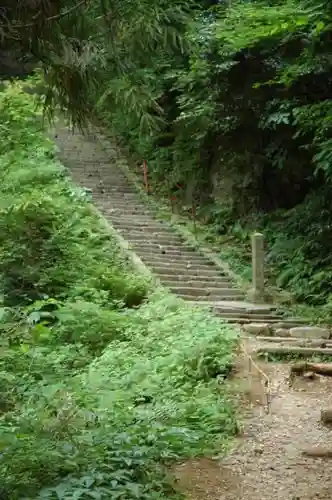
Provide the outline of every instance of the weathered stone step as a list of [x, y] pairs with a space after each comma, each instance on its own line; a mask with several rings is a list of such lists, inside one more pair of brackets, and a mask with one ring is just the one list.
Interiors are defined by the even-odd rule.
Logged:
[[158, 254], [151, 253], [137, 252], [143, 260], [144, 259], [150, 263], [161, 263], [165, 262], [170, 264], [175, 263], [173, 264], [196, 265], [201, 265], [210, 267], [214, 267], [212, 262], [197, 255], [193, 255], [189, 257], [186, 255], [181, 254], [177, 255], [169, 255], [160, 253]]
[[137, 193], [135, 192], [133, 188], [124, 183], [115, 183], [111, 181], [113, 180], [108, 179], [104, 181], [104, 186], [107, 190], [108, 191], [112, 193], [117, 193], [132, 194], [136, 197], [137, 197]]
[[144, 232], [148, 235], [151, 231], [160, 231], [164, 229], [156, 223], [152, 223], [150, 222], [146, 224], [139, 223], [135, 223], [135, 220], [130, 223], [124, 221], [122, 222], [114, 222], [114, 218], [110, 217], [110, 220], [114, 228], [118, 230], [131, 232], [134, 231]]
[[109, 180], [103, 182], [102, 178], [94, 177], [81, 177], [81, 184], [87, 189], [95, 190], [93, 189], [99, 188], [100, 191], [102, 187], [104, 191], [100, 194], [104, 194], [106, 191], [112, 194], [119, 194], [117, 193], [130, 194], [136, 197], [136, 193], [130, 188], [124, 184], [120, 183], [120, 184], [113, 185]]
[[142, 216], [138, 213], [133, 214], [129, 215], [121, 214], [121, 216], [113, 213], [112, 216], [112, 220], [113, 224], [124, 224], [133, 225], [139, 227], [148, 227], [153, 226], [164, 229], [165, 227], [163, 224], [148, 216]]
[[[112, 196], [111, 194], [110, 198], [115, 201], [123, 202], [127, 200], [130, 200], [134, 202], [138, 201], [137, 198], [137, 194], [134, 192], [127, 193], [123, 193], [115, 191], [116, 192], [112, 192]], [[105, 188], [107, 188], [107, 184], [106, 186], [104, 185]]]
[[[240, 301], [244, 299], [244, 295], [240, 292], [238, 290], [238, 294], [236, 295], [232, 293], [226, 294], [220, 295], [222, 294], [210, 295], [208, 297], [211, 302], [215, 301], [216, 303], [221, 300], [226, 302], [228, 301], [230, 302], [236, 300]], [[207, 300], [207, 296], [205, 295], [199, 296], [195, 296], [188, 294], [181, 293], [181, 294], [174, 292], [179, 297], [186, 301], [193, 302], [200, 303], [200, 304]], [[231, 292], [231, 289], [227, 291]]]
[[161, 256], [163, 259], [168, 260], [167, 258], [174, 260], [181, 256], [189, 260], [192, 258], [198, 259], [199, 258], [205, 260], [209, 262], [210, 261], [198, 253], [193, 252], [189, 250], [185, 250], [182, 252], [178, 252], [166, 251], [161, 248], [156, 247], [154, 250], [150, 248], [137, 246], [134, 246], [135, 251], [141, 255], [156, 256]]
[[80, 184], [84, 184], [86, 182], [90, 182], [92, 183], [96, 181], [98, 182], [102, 182], [105, 186], [114, 187], [114, 188], [118, 186], [127, 189], [131, 192], [136, 194], [134, 189], [130, 186], [128, 184], [125, 178], [121, 177], [117, 179], [108, 176], [99, 171], [91, 171], [93, 172], [85, 171], [79, 171], [79, 169], [71, 168], [71, 173], [73, 177], [78, 179]]
[[120, 197], [118, 196], [114, 196], [110, 194], [106, 193], [98, 193], [97, 191], [93, 191], [92, 193], [92, 197], [95, 198], [97, 203], [103, 204], [103, 202], [107, 202], [109, 205], [114, 207], [115, 208], [120, 208], [119, 206], [122, 202], [123, 206], [122, 208], [127, 208], [134, 209], [136, 202], [134, 198], [133, 197], [129, 197], [129, 195], [125, 196], [124, 195]]
[[113, 202], [111, 198], [107, 198], [103, 204], [99, 203], [100, 206], [103, 211], [109, 215], [113, 217], [117, 214], [120, 216], [127, 213], [129, 216], [133, 214], [133, 215], [144, 214], [148, 217], [150, 215], [148, 211], [143, 209], [135, 210], [135, 205], [129, 203], [125, 204], [122, 208], [119, 208], [118, 204]]
[[[220, 311], [214, 311], [213, 309], [213, 313], [217, 316], [226, 321], [231, 323], [235, 323], [243, 325], [247, 325], [251, 323], [252, 319], [250, 315], [249, 316], [243, 315], [238, 315], [238, 317], [233, 316], [229, 317], [227, 317], [227, 312], [226, 314]], [[274, 319], [256, 319], [255, 322], [257, 323], [268, 324], [272, 326], [276, 320]]]
[[116, 199], [113, 197], [108, 196], [103, 198], [102, 203], [100, 194], [98, 198], [100, 203], [103, 207], [121, 211], [122, 214], [122, 210], [128, 210], [132, 211], [136, 213], [141, 213], [144, 211], [149, 214], [147, 207], [137, 200], [135, 201], [120, 199]]
[[[252, 303], [245, 301], [241, 301], [239, 302], [235, 301], [231, 304], [225, 304], [228, 311], [231, 306], [232, 311], [234, 310], [239, 311], [240, 314], [244, 313], [265, 314], [269, 314], [276, 311], [276, 306], [267, 304], [260, 305]], [[207, 301], [204, 305], [208, 307], [210, 306], [217, 307], [221, 309], [225, 306], [222, 301], [217, 304]]]
[[184, 295], [194, 297], [205, 297], [205, 300], [208, 300], [213, 296], [221, 297], [221, 301], [223, 296], [234, 296], [243, 295], [239, 290], [232, 288], [210, 288], [212, 287], [206, 288], [198, 288], [187, 286], [179, 286], [171, 288], [172, 292], [178, 295]]
[[215, 276], [216, 270], [211, 266], [200, 264], [187, 264], [183, 262], [169, 261], [162, 261], [148, 262], [147, 259], [144, 259], [144, 256], [140, 255], [141, 259], [148, 264], [157, 272], [159, 273], [158, 269], [162, 268], [168, 270], [168, 271], [172, 270], [174, 272], [178, 271], [178, 274], [186, 274], [186, 271], [193, 271], [197, 273], [203, 272], [201, 273], [208, 272], [210, 268], [212, 274], [213, 272]]
[[103, 214], [113, 218], [118, 217], [122, 215], [125, 217], [129, 217], [134, 216], [132, 217], [144, 216], [149, 217], [150, 215], [149, 211], [145, 209], [144, 210], [136, 209], [133, 207], [128, 207], [128, 205], [127, 205], [120, 209], [115, 205], [114, 206], [111, 202], [110, 204], [108, 199], [108, 204], [102, 203], [104, 204], [100, 205], [100, 210]]
[[181, 279], [175, 279], [171, 280], [162, 278], [161, 281], [162, 284], [170, 288], [179, 286], [182, 282], [189, 286], [204, 288], [212, 287], [215, 288], [232, 288], [232, 283], [230, 280], [224, 279], [221, 276], [220, 280], [208, 281], [209, 280], [202, 281], [199, 277], [195, 280], [196, 279], [189, 279], [185, 276], [182, 276]]
[[196, 277], [202, 279], [202, 278], [211, 277], [215, 280], [220, 276], [225, 276], [220, 273], [218, 275], [218, 270], [214, 269], [206, 268], [202, 269], [200, 268], [188, 268], [181, 266], [182, 267], [176, 266], [169, 266], [164, 264], [160, 265], [154, 265], [153, 268], [155, 272], [162, 278], [165, 276], [187, 276], [189, 279], [196, 278]]
[[[230, 322], [245, 325], [254, 322], [258, 324], [267, 324], [274, 326], [277, 322], [281, 321], [281, 317], [275, 313], [275, 308], [272, 306], [257, 306], [254, 304], [247, 303], [241, 299], [233, 298], [230, 300], [225, 300], [213, 302], [214, 301], [204, 301], [196, 302], [194, 299], [189, 302], [194, 306], [200, 305], [209, 307], [213, 311], [215, 315]], [[241, 302], [235, 302], [239, 300]]]
[[271, 314], [268, 315], [266, 314], [244, 313], [240, 314], [239, 311], [234, 311], [230, 312], [223, 310], [222, 309], [222, 313], [223, 317], [227, 317], [232, 318], [241, 317], [246, 319], [250, 319], [251, 322], [263, 322], [271, 320], [272, 321], [278, 321], [279, 317], [275, 315]]
[[174, 252], [165, 252], [159, 249], [154, 251], [153, 250], [144, 248], [145, 249], [135, 247], [135, 251], [140, 255], [145, 255], [152, 258], [154, 260], [158, 258], [166, 261], [172, 260], [173, 261], [181, 260], [181, 261], [185, 260], [187, 262], [191, 261], [194, 262], [201, 262], [213, 266], [213, 263], [207, 258], [199, 254], [194, 252], [190, 252], [190, 250], [185, 251], [176, 253]]
[[158, 241], [162, 244], [172, 243], [179, 244], [180, 242], [179, 238], [174, 235], [170, 235], [166, 233], [155, 233], [151, 231], [148, 233], [137, 231], [133, 231], [117, 230], [122, 235], [126, 235], [129, 242], [134, 243], [146, 240], [154, 241]]
[[202, 281], [208, 283], [212, 286], [214, 286], [213, 283], [219, 284], [224, 282], [227, 283], [232, 283], [232, 280], [222, 271], [217, 270], [211, 275], [210, 273], [206, 274], [202, 274], [195, 272], [190, 274], [190, 270], [186, 269], [186, 272], [183, 274], [178, 274], [178, 272], [172, 273], [172, 270], [169, 270], [168, 273], [161, 273], [160, 276], [163, 280], [174, 281], [175, 283], [181, 281], [185, 278], [188, 283], [191, 284]]
[[99, 190], [102, 190], [102, 195], [110, 199], [121, 199], [125, 198], [126, 199], [135, 200], [136, 198], [135, 194], [131, 191], [127, 191], [121, 188], [117, 189], [113, 188], [110, 186], [104, 185], [101, 187], [97, 185]]
[[188, 246], [182, 245], [162, 245], [156, 242], [146, 242], [142, 241], [136, 245], [137, 249], [141, 251], [161, 253], [160, 252], [167, 254], [175, 255], [184, 253], [184, 254], [188, 253], [198, 255], [205, 256], [199, 252]]

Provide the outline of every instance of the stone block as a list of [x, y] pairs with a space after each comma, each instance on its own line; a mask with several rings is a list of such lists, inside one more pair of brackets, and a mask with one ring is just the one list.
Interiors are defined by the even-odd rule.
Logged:
[[311, 326], [300, 326], [302, 327], [298, 327], [292, 328], [290, 330], [290, 336], [295, 338], [318, 339], [322, 338], [323, 339], [328, 339], [330, 338], [330, 334], [329, 330], [324, 328]]
[[289, 329], [283, 328], [279, 328], [275, 329], [275, 336], [278, 337], [290, 337], [290, 333]]
[[270, 325], [267, 323], [250, 323], [248, 324], [243, 326], [243, 329], [248, 333], [252, 335], [263, 336], [269, 336], [270, 334]]

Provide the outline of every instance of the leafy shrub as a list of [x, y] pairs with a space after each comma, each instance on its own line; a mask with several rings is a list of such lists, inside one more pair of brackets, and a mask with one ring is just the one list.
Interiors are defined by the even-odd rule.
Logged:
[[[4, 110], [3, 121], [10, 126], [13, 121], [13, 131], [3, 141], [5, 151], [10, 150], [14, 140], [16, 145], [13, 152], [9, 152], [2, 157], [1, 184], [1, 205], [0, 272], [3, 277], [4, 294], [7, 304], [24, 303], [43, 298], [70, 294], [73, 289], [84, 286], [107, 292], [106, 301], [121, 301], [129, 305], [137, 305], [145, 298], [147, 288], [145, 283], [136, 277], [135, 286], [129, 268], [127, 281], [120, 269], [126, 267], [124, 261], [119, 258], [119, 249], [102, 227], [97, 215], [92, 211], [82, 191], [74, 188], [64, 174], [63, 168], [55, 162], [50, 162], [50, 153], [55, 151], [54, 145], [44, 137], [42, 128], [35, 119], [35, 104], [33, 98], [24, 93], [20, 84], [7, 85], [6, 90], [0, 94], [0, 105]], [[19, 124], [21, 108], [23, 117], [20, 129]]]
[[[162, 485], [158, 479], [158, 463], [177, 458], [183, 458], [209, 452], [212, 446], [217, 449], [236, 429], [231, 398], [224, 384], [232, 363], [232, 350], [237, 334], [203, 311], [194, 311], [177, 299], [158, 294], [147, 305], [127, 313], [126, 339], [115, 338], [100, 357], [91, 362], [89, 367], [70, 376], [63, 366], [56, 376], [48, 372], [48, 366], [58, 366], [62, 355], [69, 363], [75, 349], [55, 344], [56, 355], [44, 347], [43, 358], [44, 368], [41, 363], [42, 348], [37, 346], [28, 358], [31, 364], [30, 376], [38, 372], [46, 378], [34, 381], [16, 401], [16, 407], [5, 414], [1, 421], [2, 445], [7, 447], [6, 457], [0, 464], [0, 469], [6, 478], [2, 485], [4, 491], [10, 491], [15, 499], [30, 485], [27, 498], [54, 498], [55, 491], [62, 492], [63, 498], [81, 492], [84, 499], [100, 492], [100, 499], [119, 494], [134, 499], [140, 490], [148, 498], [153, 498]], [[90, 319], [77, 311], [63, 316], [61, 329], [76, 330], [75, 318], [81, 319], [81, 329], [87, 328], [94, 321], [99, 321], [100, 310], [93, 315], [90, 305], [89, 310]], [[16, 362], [14, 368], [6, 367], [7, 373], [19, 377], [20, 367]], [[84, 343], [86, 339], [83, 335], [79, 340]], [[21, 371], [27, 369], [22, 362]], [[86, 476], [91, 479], [85, 484]]]

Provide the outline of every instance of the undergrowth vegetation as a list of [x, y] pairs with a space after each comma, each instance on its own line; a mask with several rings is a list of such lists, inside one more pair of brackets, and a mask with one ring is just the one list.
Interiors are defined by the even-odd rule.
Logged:
[[19, 83], [5, 84], [0, 94], [0, 226], [0, 274], [2, 306], [0, 310], [0, 499], [7, 500], [163, 499], [176, 494], [167, 478], [167, 466], [176, 460], [222, 450], [237, 430], [233, 404], [226, 380], [232, 370], [232, 352], [237, 339], [237, 332], [202, 310], [195, 310], [161, 291], [151, 293], [151, 284], [136, 274], [119, 250], [116, 242], [93, 210], [87, 194], [71, 183], [64, 168], [56, 158], [54, 146], [45, 135], [34, 98], [26, 94]]

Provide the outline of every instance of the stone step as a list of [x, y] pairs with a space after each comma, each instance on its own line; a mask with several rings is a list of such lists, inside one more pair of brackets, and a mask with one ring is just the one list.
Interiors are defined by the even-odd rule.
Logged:
[[[149, 229], [144, 236], [148, 236], [149, 238], [142, 239], [142, 230], [135, 228], [129, 228], [127, 231], [134, 237], [137, 235], [139, 240], [146, 242], [152, 242], [163, 246], [163, 243], [159, 243], [158, 238], [164, 240], [169, 241], [169, 245], [177, 244], [180, 245], [183, 243], [179, 235], [161, 226], [157, 227], [159, 228], [153, 229]], [[119, 231], [125, 232], [126, 230], [119, 228]]]
[[149, 228], [151, 226], [155, 226], [155, 227], [164, 229], [165, 226], [161, 223], [155, 220], [151, 217], [146, 216], [142, 216], [138, 214], [132, 214], [128, 216], [123, 214], [121, 216], [113, 214], [112, 220], [114, 224], [123, 224], [131, 226], [132, 225], [136, 227], [145, 227]]
[[[216, 303], [221, 300], [226, 302], [228, 301], [230, 302], [236, 300], [240, 301], [244, 299], [244, 294], [238, 291], [238, 294], [236, 295], [232, 293], [228, 294], [221, 294], [211, 295], [207, 297], [211, 300], [211, 302], [215, 301]], [[204, 303], [205, 300], [206, 302], [207, 296], [205, 295], [199, 296], [195, 296], [188, 294], [181, 293], [181, 294], [174, 292], [179, 297], [186, 301], [200, 303], [198, 304]], [[230, 291], [231, 293], [231, 290], [227, 290]]]
[[163, 285], [170, 288], [180, 286], [178, 285], [184, 283], [188, 286], [203, 288], [213, 287], [216, 288], [232, 288], [232, 282], [229, 280], [221, 278], [220, 280], [209, 281], [207, 280], [203, 281], [199, 278], [196, 280], [188, 279], [188, 277], [183, 276], [182, 279], [175, 280], [175, 279], [171, 280], [162, 278], [161, 281]]
[[[123, 193], [117, 192], [115, 193], [110, 193], [110, 195], [109, 197], [115, 202], [123, 203], [127, 201], [130, 201], [134, 203], [137, 201], [137, 195], [134, 193]], [[106, 188], [105, 186], [105, 190], [106, 192]]]
[[94, 203], [99, 205], [101, 210], [108, 215], [112, 216], [113, 217], [116, 215], [120, 216], [123, 214], [128, 214], [128, 216], [142, 214], [145, 213], [146, 217], [150, 215], [147, 210], [143, 211], [139, 210], [135, 210], [135, 205], [127, 203], [124, 207], [120, 208], [119, 208], [117, 204], [112, 202], [113, 201], [109, 198], [102, 203], [102, 204], [97, 201]]
[[[230, 323], [234, 323], [242, 325], [247, 325], [251, 323], [253, 321], [251, 317], [243, 316], [239, 315], [238, 317], [228, 317], [224, 314], [219, 312], [213, 311], [214, 314], [218, 317]], [[268, 324], [272, 326], [275, 321], [274, 319], [266, 319], [260, 320], [262, 319], [258, 319], [254, 321], [256, 322], [254, 323], [264, 324]]]
[[103, 199], [102, 203], [103, 207], [107, 209], [107, 208], [120, 211], [119, 213], [122, 213], [122, 210], [129, 210], [141, 215], [144, 211], [151, 216], [151, 214], [146, 206], [137, 200], [133, 201], [121, 199], [122, 200], [117, 200], [112, 197], [107, 197], [107, 199]]
[[[144, 236], [146, 240], [147, 238], [151, 239], [153, 238], [151, 234], [150, 235], [144, 234], [139, 235], [136, 232], [134, 236], [132, 232], [130, 232], [118, 231], [121, 236], [125, 238], [132, 247], [137, 247], [141, 241], [144, 241]], [[169, 243], [170, 239], [166, 236], [162, 238], [155, 238], [154, 242], [155, 241], [160, 241], [163, 243]], [[139, 252], [136, 249], [136, 253], [138, 253], [142, 254], [144, 252]], [[173, 243], [178, 243], [175, 241], [170, 241]], [[110, 219], [110, 223], [111, 225], [111, 221]], [[163, 255], [165, 254], [160, 254]]]
[[125, 178], [121, 177], [117, 179], [112, 176], [106, 175], [98, 169], [98, 170], [89, 171], [89, 169], [83, 169], [81, 170], [74, 168], [70, 168], [72, 176], [78, 178], [80, 185], [87, 181], [94, 182], [95, 180], [102, 181], [106, 185], [116, 188], [117, 186], [125, 188], [136, 194], [135, 189], [128, 185], [128, 183]]
[[[201, 275], [201, 274], [187, 272], [191, 270], [186, 270], [185, 274], [178, 274], [177, 272], [172, 274], [171, 269], [168, 274], [162, 273], [158, 275], [164, 280], [169, 281], [176, 283], [185, 279], [190, 284], [198, 283], [202, 281], [209, 284], [214, 287], [213, 283], [219, 284], [220, 283], [232, 283], [232, 280], [224, 273], [222, 271], [216, 270], [212, 276], [210, 273]], [[217, 273], [220, 272], [220, 274]]]
[[91, 177], [85, 176], [81, 178], [80, 185], [81, 185], [88, 189], [94, 189], [97, 187], [102, 187], [109, 192], [113, 194], [123, 193], [124, 194], [130, 194], [134, 196], [137, 196], [133, 189], [129, 188], [124, 183], [116, 184], [112, 184], [112, 182], [108, 180], [103, 180], [102, 177], [96, 176]]
[[205, 269], [199, 268], [189, 268], [176, 266], [176, 268], [173, 266], [169, 266], [164, 264], [158, 265], [154, 265], [153, 268], [156, 274], [158, 274], [161, 279], [165, 276], [186, 276], [190, 279], [197, 278], [204, 279], [213, 277], [211, 278], [216, 281], [219, 277], [225, 276], [219, 270], [208, 268], [209, 269], [203, 268]]
[[114, 217], [118, 217], [122, 215], [125, 217], [131, 217], [145, 216], [149, 218], [150, 214], [148, 210], [140, 211], [137, 208], [135, 211], [135, 208], [126, 206], [120, 209], [108, 202], [107, 206], [105, 203], [102, 205], [98, 204], [100, 205], [99, 211], [104, 214], [102, 215], [107, 215], [113, 218]]
[[220, 310], [219, 312], [222, 317], [232, 318], [236, 318], [241, 317], [250, 320], [250, 322], [260, 322], [258, 323], [273, 322], [277, 321], [280, 319], [278, 316], [272, 315], [274, 314], [269, 315], [250, 313], [245, 314], [245, 313], [240, 314], [238, 311], [228, 312], [229, 311]]
[[[235, 301], [231, 304], [224, 305], [222, 301], [216, 304], [208, 301], [203, 306], [218, 308], [222, 310], [225, 306], [227, 310], [236, 311], [240, 314], [246, 313], [245, 314], [251, 313], [258, 314], [265, 314], [269, 315], [272, 311], [274, 314], [276, 310], [276, 306], [266, 304], [262, 305], [255, 304], [245, 301], [241, 301], [239, 302]], [[279, 319], [281, 317], [278, 315]]]
[[205, 300], [209, 300], [212, 296], [221, 297], [221, 301], [223, 296], [236, 296], [243, 295], [239, 290], [232, 288], [210, 288], [212, 287], [206, 288], [196, 288], [188, 286], [178, 286], [170, 288], [172, 292], [178, 295], [184, 295], [194, 297], [205, 297]]
[[114, 222], [114, 218], [110, 214], [110, 220], [111, 222], [113, 227], [120, 231], [126, 232], [130, 232], [130, 233], [134, 231], [141, 232], [139, 233], [144, 232], [147, 236], [152, 232], [158, 231], [162, 231], [164, 229], [156, 224], [150, 223], [147, 225], [137, 224], [133, 221], [132, 223], [121, 222], [123, 223]]
[[142, 256], [140, 255], [141, 259], [155, 271], [155, 272], [159, 274], [159, 269], [163, 269], [167, 271], [178, 272], [178, 274], [187, 274], [187, 271], [193, 271], [196, 273], [200, 273], [208, 272], [211, 268], [211, 275], [216, 275], [216, 271], [212, 266], [201, 264], [186, 264], [185, 262], [167, 261], [163, 261], [161, 260], [153, 262], [150, 262]]
[[[222, 300], [222, 304], [217, 302], [216, 303], [203, 301], [199, 302], [203, 306], [208, 306], [214, 313], [217, 316], [233, 323], [246, 324], [252, 323], [265, 324], [269, 324], [273, 326], [282, 320], [281, 316], [275, 313], [275, 309], [273, 307], [271, 311], [265, 308], [261, 311], [258, 309], [248, 310], [244, 308], [239, 308], [239, 304], [245, 304], [245, 302], [239, 302], [235, 308], [234, 305], [234, 300], [239, 300], [233, 298], [230, 300]], [[197, 306], [197, 302], [191, 299], [190, 303], [194, 306]]]
[[137, 197], [137, 194], [131, 186], [130, 188], [127, 184], [121, 183], [115, 183], [111, 180], [107, 178], [103, 182], [104, 186], [108, 191], [112, 193], [131, 194]]
[[239, 322], [240, 319], [243, 325], [244, 324], [249, 324], [253, 322], [261, 324], [265, 324], [267, 323], [273, 325], [273, 322], [277, 320], [276, 319], [272, 317], [260, 317], [255, 315], [245, 314], [241, 314], [234, 312], [233, 313], [227, 312], [222, 311], [224, 312], [218, 311], [220, 312], [214, 312], [215, 315], [223, 319], [225, 319], [230, 320], [228, 321], [234, 320], [234, 322]]
[[176, 261], [179, 257], [184, 259], [189, 260], [193, 258], [196, 260], [200, 259], [207, 262], [211, 262], [208, 259], [198, 253], [193, 252], [189, 250], [185, 250], [182, 252], [167, 252], [158, 246], [154, 250], [150, 248], [135, 245], [133, 249], [141, 255], [154, 256], [158, 256], [166, 260], [171, 259]]
[[174, 263], [175, 264], [202, 265], [212, 267], [215, 265], [209, 260], [194, 254], [190, 256], [185, 255], [181, 254], [177, 255], [170, 255], [159, 253], [158, 254], [152, 253], [136, 252], [149, 263], [161, 263], [165, 262], [170, 264]]
[[190, 247], [185, 245], [186, 244], [180, 245], [161, 245], [156, 242], [143, 242], [145, 241], [137, 243], [137, 249], [148, 252], [148, 253], [153, 252], [162, 252], [166, 254], [175, 255], [185, 253], [205, 256], [204, 255]]
[[[170, 235], [166, 233], [158, 234], [151, 232], [147, 233], [138, 231], [133, 231], [117, 230], [123, 236], [125, 235], [130, 243], [135, 244], [141, 241], [148, 240], [160, 242], [161, 245], [169, 243], [179, 244], [181, 243], [178, 237], [173, 235]], [[110, 220], [111, 222], [111, 217]]]
[[101, 188], [97, 183], [97, 186], [102, 195], [103, 195], [113, 200], [121, 199], [125, 199], [136, 200], [136, 194], [130, 191], [124, 191], [124, 190], [120, 188], [118, 189], [114, 189], [109, 186], [105, 185], [104, 184]]

